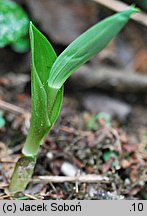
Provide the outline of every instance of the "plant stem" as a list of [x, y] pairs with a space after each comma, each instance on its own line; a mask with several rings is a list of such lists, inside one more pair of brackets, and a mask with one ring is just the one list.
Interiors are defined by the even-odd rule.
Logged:
[[[49, 128], [45, 131], [44, 132], [44, 136], [42, 137], [39, 132], [40, 131], [36, 131], [36, 127], [34, 126], [34, 122], [31, 122], [30, 128], [26, 141], [22, 150], [22, 155], [21, 157], [16, 164], [11, 180], [9, 187], [9, 191], [13, 194], [24, 191], [32, 176], [36, 161], [37, 154], [42, 141], [51, 128]], [[48, 108], [49, 113], [51, 113], [52, 108], [57, 94], [57, 90], [55, 89], [51, 89], [49, 95], [50, 99], [52, 102]]]
[[33, 157], [37, 155], [39, 148], [42, 143], [42, 141], [44, 137], [42, 137], [39, 135], [39, 131], [35, 133], [33, 129], [33, 126], [30, 126], [30, 129], [27, 136], [26, 142], [24, 144], [22, 151], [23, 155], [27, 156], [28, 157]]
[[36, 161], [36, 157], [29, 157], [22, 155], [21, 157], [16, 164], [11, 180], [9, 187], [9, 191], [14, 195], [19, 192], [22, 192], [26, 187], [32, 176], [34, 169]]
[[10, 193], [15, 194], [18, 192], [20, 192], [24, 191], [32, 176], [36, 162], [36, 159], [39, 148], [41, 143], [42, 143], [38, 137], [34, 135], [33, 130], [32, 132], [33, 127], [30, 127], [30, 128], [26, 141], [22, 150], [22, 155], [19, 160], [18, 160], [14, 169], [10, 183], [9, 188]]

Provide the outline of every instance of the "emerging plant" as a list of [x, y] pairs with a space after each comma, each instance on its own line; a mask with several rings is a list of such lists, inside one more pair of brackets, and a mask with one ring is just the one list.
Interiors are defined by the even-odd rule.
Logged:
[[31, 22], [30, 25], [31, 56], [31, 80], [32, 102], [32, 112], [30, 128], [27, 138], [22, 151], [22, 156], [17, 163], [10, 183], [9, 190], [10, 192], [15, 193], [24, 190], [30, 179], [32, 175], [36, 160], [36, 155], [37, 155], [40, 144], [42, 144], [44, 138], [50, 130], [54, 124], [59, 114], [62, 102], [63, 92], [63, 87], [64, 83], [71, 74], [76, 71], [79, 67], [90, 59], [99, 52], [109, 43], [112, 38], [116, 36], [129, 20], [130, 16], [139, 11], [134, 7], [130, 7], [128, 10], [121, 12], [107, 18], [94, 26], [84, 33], [68, 46], [61, 54], [58, 59], [51, 45], [48, 41], [36, 28]]
[[14, 2], [10, 0], [0, 0], [0, 48], [2, 48], [8, 45], [12, 45], [11, 46], [15, 51], [20, 52], [25, 52], [28, 50], [29, 46], [29, 42], [26, 36], [28, 32], [29, 26], [29, 20], [27, 15], [23, 9], [17, 4]]

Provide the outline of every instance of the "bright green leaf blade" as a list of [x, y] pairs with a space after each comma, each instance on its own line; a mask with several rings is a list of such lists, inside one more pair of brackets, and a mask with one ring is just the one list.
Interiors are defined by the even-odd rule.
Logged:
[[31, 82], [32, 104], [32, 110], [31, 123], [29, 133], [27, 137], [27, 139], [23, 149], [23, 153], [26, 155], [33, 154], [33, 155], [37, 154], [38, 148], [42, 141], [42, 140], [45, 136], [51, 127], [51, 124], [49, 119], [48, 110], [47, 86], [47, 81], [50, 71], [50, 69], [52, 65], [56, 58], [56, 55], [52, 47], [45, 37], [36, 29], [32, 23], [30, 23], [30, 30], [31, 52]]
[[63, 95], [64, 88], [62, 85], [61, 89], [58, 90], [56, 98], [54, 102], [53, 107], [51, 111], [50, 115], [49, 119], [50, 118], [51, 125], [53, 126], [56, 120], [57, 119], [60, 112], [62, 103]]
[[57, 57], [55, 52], [52, 46], [51, 45], [41, 32], [31, 23], [30, 26], [30, 32], [33, 37], [34, 45], [33, 43], [34, 62], [38, 75], [41, 81], [43, 86], [45, 89], [47, 94], [48, 108], [48, 116], [52, 127], [57, 118], [60, 111], [61, 106], [62, 102], [63, 92], [63, 87], [59, 90], [56, 93], [54, 98], [50, 97], [50, 91], [52, 91], [53, 90], [48, 87], [48, 77], [50, 76], [50, 72], [51, 68]]
[[48, 91], [48, 79], [50, 72], [51, 68], [57, 57], [55, 52], [53, 48], [49, 42], [43, 34], [31, 23], [30, 24], [30, 31], [31, 39], [33, 43], [32, 48], [32, 52], [34, 55], [33, 54], [34, 63], [36, 70], [44, 88], [45, 88], [46, 91]]
[[[48, 116], [47, 103], [47, 96], [42, 84], [40, 80], [33, 62], [33, 55], [32, 57], [32, 66], [31, 75], [31, 79], [32, 103], [32, 107], [31, 120], [30, 129], [27, 138], [26, 142], [23, 149], [23, 154], [29, 156], [36, 155], [38, 150], [38, 148], [42, 141], [45, 136], [49, 130], [51, 126], [50, 121]], [[31, 155], [30, 153], [31, 151]]]
[[129, 20], [130, 16], [138, 11], [139, 10], [131, 6], [131, 8], [125, 11], [116, 14], [107, 18], [99, 23], [95, 25], [83, 34], [68, 46], [61, 54], [57, 59], [54, 64], [51, 70], [48, 83], [50, 87], [59, 89], [64, 83], [69, 76], [74, 72], [83, 64], [94, 56], [99, 52], [109, 43], [112, 38], [116, 36]]
[[30, 33], [33, 43], [32, 52], [34, 55], [33, 54], [34, 63], [36, 70], [40, 79], [44, 89], [45, 89], [47, 96], [47, 101], [48, 107], [47, 105], [48, 113], [48, 117], [51, 123], [52, 126], [53, 124], [57, 118], [61, 107], [63, 91], [63, 88], [57, 92], [56, 93], [54, 98], [50, 97], [50, 91], [52, 91], [53, 90], [48, 87], [48, 77], [50, 76], [50, 72], [51, 68], [57, 57], [55, 52], [52, 46], [51, 45], [42, 33], [31, 23], [30, 24]]
[[10, 44], [18, 40], [26, 35], [28, 31], [29, 25], [29, 20], [27, 15], [21, 7], [17, 4], [16, 3], [9, 0], [0, 0], [0, 48]]
[[[62, 100], [62, 96], [63, 90], [56, 92], [56, 95], [52, 101], [50, 97], [50, 90], [47, 83], [48, 77], [50, 73], [50, 70], [53, 64], [57, 57], [51, 45], [48, 41], [36, 27], [30, 22], [30, 30], [31, 52], [31, 79], [32, 101], [32, 110], [31, 123], [29, 133], [25, 144], [23, 150], [23, 154], [29, 156], [36, 155], [38, 151], [39, 146], [42, 142], [43, 139], [48, 132], [51, 128], [55, 121], [58, 116], [60, 109]], [[49, 111], [49, 107], [52, 109]]]
[[44, 135], [42, 135], [44, 131], [45, 134], [46, 132], [49, 128], [51, 124], [48, 116], [47, 101], [47, 96], [42, 84], [40, 80], [37, 72], [35, 66], [34, 68], [32, 63], [32, 72], [31, 79], [32, 85], [31, 83], [32, 99], [32, 116], [31, 120], [35, 128], [37, 127], [36, 133], [43, 138]]

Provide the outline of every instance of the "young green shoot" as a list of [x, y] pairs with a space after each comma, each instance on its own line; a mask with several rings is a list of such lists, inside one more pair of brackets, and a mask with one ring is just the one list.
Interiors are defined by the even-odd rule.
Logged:
[[107, 18], [95, 25], [84, 33], [69, 45], [61, 54], [58, 58], [53, 48], [49, 42], [39, 30], [30, 22], [30, 31], [31, 53], [31, 82], [32, 104], [32, 111], [30, 129], [22, 151], [22, 156], [17, 163], [13, 173], [9, 188], [10, 192], [15, 193], [25, 189], [32, 175], [35, 164], [36, 158], [39, 148], [48, 132], [50, 131], [59, 115], [62, 103], [64, 83], [78, 68], [98, 53], [119, 33], [129, 20], [130, 16], [139, 11], [134, 7], [130, 7], [128, 10], [118, 13]]

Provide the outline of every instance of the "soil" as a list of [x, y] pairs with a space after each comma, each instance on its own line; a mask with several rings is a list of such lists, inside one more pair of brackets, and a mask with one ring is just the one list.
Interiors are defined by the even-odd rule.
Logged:
[[[40, 176], [64, 176], [63, 165], [70, 164], [72, 169], [76, 169], [81, 174], [95, 174], [108, 177], [109, 179], [108, 183], [103, 182], [93, 183], [79, 183], [78, 188], [78, 194], [75, 183], [63, 182], [65, 183], [45, 183], [40, 181], [39, 183], [31, 182], [28, 186], [24, 194], [20, 194], [20, 198], [29, 199], [28, 193], [32, 199], [120, 199], [146, 199], [147, 165], [146, 122], [147, 112], [143, 105], [139, 104], [135, 104], [132, 109], [131, 115], [129, 116], [128, 121], [122, 124], [116, 118], [111, 119], [109, 128], [104, 118], [100, 118], [91, 125], [89, 124], [93, 116], [90, 112], [81, 107], [80, 101], [74, 97], [66, 94], [65, 96], [61, 113], [54, 127], [48, 135], [40, 149], [33, 177], [34, 179]], [[0, 138], [0, 153], [1, 159], [0, 168], [0, 188], [0, 199], [8, 198], [6, 189], [14, 166], [21, 153], [22, 144], [25, 140], [28, 128], [26, 117], [22, 114], [15, 114], [5, 111], [3, 116], [6, 122], [5, 126], [1, 129]], [[3, 99], [11, 98], [13, 94], [13, 100], [10, 100], [18, 106], [30, 110], [31, 106], [30, 96], [24, 92], [18, 93], [18, 87], [14, 87], [11, 91], [5, 86], [0, 89], [5, 93]], [[70, 175], [70, 171], [67, 166], [66, 175]]]

